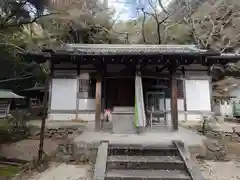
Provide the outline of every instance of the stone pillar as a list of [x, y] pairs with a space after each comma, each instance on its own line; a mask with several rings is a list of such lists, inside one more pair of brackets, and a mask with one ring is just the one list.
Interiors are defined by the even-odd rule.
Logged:
[[101, 127], [101, 107], [102, 99], [101, 101], [102, 81], [102, 77], [99, 75], [97, 75], [96, 80], [96, 98], [95, 96], [96, 100], [95, 98], [96, 103], [95, 118], [95, 131], [99, 131]]
[[178, 113], [177, 96], [177, 84], [176, 73], [176, 69], [171, 69], [170, 72], [170, 81], [171, 85], [170, 83], [171, 91], [171, 116], [172, 126], [173, 130], [178, 130]]

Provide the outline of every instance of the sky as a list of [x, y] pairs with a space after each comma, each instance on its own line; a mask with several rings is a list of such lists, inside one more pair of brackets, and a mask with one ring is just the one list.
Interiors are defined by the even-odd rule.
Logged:
[[[113, 17], [118, 19], [116, 20], [120, 20], [125, 21], [130, 19], [134, 19], [138, 17], [141, 13], [136, 9], [141, 8], [143, 8], [144, 6], [145, 11], [151, 12], [151, 8], [149, 4], [149, 1], [152, 2], [156, 2], [158, 1], [156, 0], [107, 0], [108, 6], [110, 8], [116, 9], [115, 10], [115, 17]], [[29, 2], [26, 7], [27, 9], [31, 9], [32, 12], [29, 14], [34, 15], [36, 12], [36, 10]], [[163, 6], [165, 7], [173, 0], [162, 0]], [[160, 9], [158, 10], [161, 11], [161, 7], [160, 6], [156, 7]], [[107, 1], [105, 0], [99, 0], [102, 2]], [[159, 3], [155, 3], [157, 4]]]
[[[108, 5], [110, 8], [114, 8], [116, 12], [116, 15], [114, 16], [118, 17], [119, 20], [127, 20], [136, 18], [138, 16], [137, 9], [138, 8], [144, 7], [145, 8], [149, 7], [149, 0], [108, 0]], [[162, 3], [164, 4], [164, 8], [165, 7], [172, 1], [170, 0], [162, 0]], [[159, 10], [161, 11], [161, 9], [159, 6]]]

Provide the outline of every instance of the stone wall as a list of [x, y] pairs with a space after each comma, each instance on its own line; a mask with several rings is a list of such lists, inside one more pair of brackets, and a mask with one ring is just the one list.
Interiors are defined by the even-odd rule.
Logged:
[[[66, 139], [68, 136], [73, 135], [77, 135], [82, 133], [83, 132], [83, 128], [81, 127], [57, 127], [53, 128], [45, 128], [45, 134], [44, 132], [45, 138], [49, 138]], [[39, 139], [40, 137], [40, 128], [36, 128], [32, 127], [30, 131], [30, 139]]]
[[81, 162], [85, 163], [89, 162], [91, 163], [95, 163], [96, 158], [97, 154], [97, 149], [99, 145], [100, 144], [89, 144], [84, 142], [80, 142], [76, 143], [70, 140], [67, 140], [67, 141], [61, 144], [59, 144], [56, 154], [56, 159], [57, 161], [70, 162]]

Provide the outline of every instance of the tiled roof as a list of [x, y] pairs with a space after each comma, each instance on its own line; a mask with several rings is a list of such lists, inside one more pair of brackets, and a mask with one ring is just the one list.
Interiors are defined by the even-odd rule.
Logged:
[[29, 89], [25, 89], [22, 91], [44, 91], [44, 86], [36, 86], [38, 87], [27, 88]]
[[133, 54], [142, 54], [147, 53], [145, 54], [152, 53], [194, 53], [207, 52], [204, 50], [198, 49], [196, 46], [192, 45], [145, 45], [135, 44], [137, 45], [131, 44], [67, 44], [63, 46], [63, 49], [71, 52], [82, 54]]
[[25, 98], [23, 97], [18, 95], [9, 90], [0, 90], [0, 99], [14, 99]]

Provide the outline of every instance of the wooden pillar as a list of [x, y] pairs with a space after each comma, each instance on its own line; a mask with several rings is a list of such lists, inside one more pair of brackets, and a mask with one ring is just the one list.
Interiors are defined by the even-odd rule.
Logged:
[[173, 67], [170, 71], [170, 81], [171, 85], [170, 83], [171, 91], [171, 116], [172, 126], [173, 130], [178, 130], [178, 113], [177, 96], [177, 84], [176, 73], [176, 69], [174, 68], [173, 70]]
[[183, 98], [184, 102], [184, 120], [187, 120], [188, 116], [187, 115], [187, 101], [186, 97], [187, 99], [186, 92], [186, 81], [185, 77], [181, 80], [183, 81], [183, 85], [184, 99]]
[[54, 75], [54, 68], [55, 64], [54, 63], [49, 61], [50, 67], [50, 75], [49, 79], [48, 92], [48, 114], [49, 112], [50, 111], [51, 111], [52, 92], [53, 77]]
[[77, 78], [76, 76], [77, 80], [77, 84], [76, 97], [76, 121], [78, 121], [79, 107], [79, 95], [80, 81], [80, 65], [78, 62], [76, 66], [77, 66]]
[[186, 82], [185, 69], [186, 68], [182, 67], [182, 82], [183, 88], [182, 86], [183, 90], [183, 94], [184, 98], [183, 96], [184, 108], [184, 120], [187, 120], [187, 116], [188, 118], [187, 113], [187, 101], [186, 97], [187, 99], [186, 94]]
[[104, 112], [104, 109], [108, 108], [106, 106], [106, 79], [103, 79], [102, 82], [103, 83], [102, 86], [102, 91], [103, 95], [102, 98], [103, 96], [102, 103], [102, 112]]
[[98, 74], [96, 78], [96, 100], [95, 98], [96, 103], [95, 118], [95, 131], [99, 131], [101, 128], [101, 103], [102, 99], [101, 101], [102, 82], [102, 78], [100, 74]]

